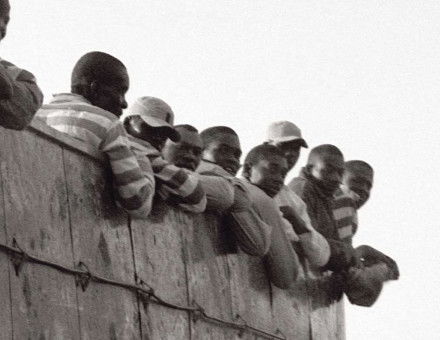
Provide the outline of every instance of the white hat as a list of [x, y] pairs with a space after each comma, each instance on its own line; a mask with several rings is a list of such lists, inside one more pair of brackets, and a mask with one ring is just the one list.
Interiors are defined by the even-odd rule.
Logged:
[[307, 148], [308, 146], [306, 142], [302, 137], [301, 130], [294, 124], [288, 121], [281, 121], [275, 122], [270, 124], [267, 130], [267, 142], [279, 143], [292, 141], [297, 140], [301, 141], [301, 146]]
[[131, 116], [140, 116], [142, 120], [150, 126], [155, 128], [158, 127], [165, 127], [170, 129], [170, 134], [169, 138], [173, 141], [180, 141], [180, 134], [173, 128], [174, 120], [174, 114], [170, 106], [162, 100], [154, 97], [145, 96], [137, 99], [124, 113], [121, 117], [122, 121]]

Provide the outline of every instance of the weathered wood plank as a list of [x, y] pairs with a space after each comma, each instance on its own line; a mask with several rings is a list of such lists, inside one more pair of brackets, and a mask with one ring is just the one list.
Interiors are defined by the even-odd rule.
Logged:
[[[226, 321], [234, 321], [232, 309], [232, 299], [230, 283], [230, 270], [225, 251], [226, 247], [223, 243], [225, 240], [220, 233], [221, 228], [219, 224], [217, 216], [205, 214], [192, 217], [192, 223], [187, 224], [187, 229], [184, 233], [185, 255], [184, 255], [187, 271], [190, 301], [197, 304], [203, 308], [208, 315], [219, 318]], [[191, 326], [191, 339], [232, 339], [238, 337], [238, 332], [232, 329], [215, 326], [200, 320], [195, 322], [192, 319]]]
[[234, 329], [230, 328], [226, 328], [199, 320], [191, 323], [191, 329], [192, 333], [191, 336], [191, 340], [251, 340], [255, 339], [254, 335], [246, 333], [241, 334], [239, 330]]
[[[3, 308], [0, 308], [0, 333], [4, 339], [12, 339], [12, 313], [11, 306], [10, 283], [10, 277], [11, 273], [9, 265], [9, 259], [7, 253], [0, 253], [0, 271], [2, 274], [3, 279], [0, 288], [0, 304]], [[1, 171], [0, 172], [0, 242], [3, 244], [7, 244], [6, 224], [4, 206], [3, 183]], [[4, 130], [0, 130], [1, 134]], [[1, 159], [0, 162], [4, 162]]]
[[[134, 265], [128, 221], [126, 215], [117, 208], [113, 200], [110, 175], [98, 164], [68, 150], [64, 150], [64, 154], [72, 231], [75, 263], [84, 262], [91, 272], [107, 278], [134, 284]], [[138, 339], [140, 335], [139, 319], [137, 299], [135, 294], [125, 289], [99, 284], [91, 283], [85, 291], [78, 288], [78, 298], [82, 339]]]
[[288, 339], [309, 340], [310, 338], [310, 326], [309, 321], [310, 307], [307, 292], [307, 284], [304, 269], [300, 266], [298, 277], [294, 285], [286, 291], [273, 286], [273, 311], [276, 328], [280, 330]]
[[[69, 226], [69, 218], [61, 147], [26, 131], [18, 132], [1, 129], [1, 168], [5, 202], [5, 215], [8, 244], [12, 245], [12, 238], [15, 238], [20, 246], [31, 254], [71, 267], [73, 263], [72, 249]], [[45, 339], [64, 338], [75, 339], [79, 338], [78, 316], [74, 278], [49, 268], [32, 264], [24, 264], [18, 276], [11, 274], [12, 299], [14, 303], [12, 307], [14, 339]]]
[[188, 312], [175, 310], [151, 303], [146, 308], [142, 305], [143, 312], [142, 325], [143, 339], [156, 339], [160, 340], [164, 339], [169, 340], [177, 340], [190, 339], [190, 333]]
[[229, 321], [233, 321], [231, 288], [230, 287], [230, 269], [227, 260], [227, 255], [223, 253], [224, 245], [220, 244], [217, 216], [207, 214], [205, 215], [195, 215], [188, 223], [186, 230], [183, 230], [184, 236], [184, 245], [189, 291], [189, 296], [191, 303], [195, 302], [204, 308], [207, 314]]
[[[183, 258], [183, 252], [182, 231], [189, 222], [189, 218], [182, 213], [161, 202], [156, 202], [149, 220], [132, 220], [131, 224], [137, 276], [148, 284], [155, 292], [159, 296], [168, 302], [184, 306], [189, 304], [185, 265]], [[146, 313], [145, 309], [141, 308], [141, 319], [144, 336], [148, 336], [153, 339], [159, 338], [159, 334], [167, 334], [169, 339], [184, 339], [189, 337], [189, 319], [186, 312], [178, 313], [170, 309], [159, 308], [151, 305]]]
[[248, 324], [256, 328], [261, 329], [267, 332], [274, 333], [275, 329], [273, 317], [271, 295], [271, 287], [262, 262], [261, 258], [250, 256], [240, 251], [238, 254], [233, 254], [227, 255], [231, 270], [231, 283], [233, 312], [234, 316], [239, 315]]
[[308, 295], [310, 302], [311, 309], [310, 312], [310, 322], [312, 339], [342, 339], [344, 336], [340, 334], [340, 326], [338, 326], [338, 304], [331, 298], [329, 293], [331, 290], [333, 279], [327, 272], [323, 275], [318, 275], [315, 273], [309, 272], [309, 277], [307, 281], [308, 287]]

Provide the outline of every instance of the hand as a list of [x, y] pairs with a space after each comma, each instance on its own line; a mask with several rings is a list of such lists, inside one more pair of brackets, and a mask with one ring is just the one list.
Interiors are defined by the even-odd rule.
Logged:
[[398, 267], [396, 262], [390, 257], [372, 247], [365, 245], [356, 248], [356, 252], [360, 257], [364, 258], [367, 263], [371, 265], [372, 264], [381, 263], [379, 262], [385, 263], [388, 267], [390, 271], [390, 279], [397, 280], [400, 275]]
[[0, 100], [10, 99], [12, 97], [13, 91], [12, 85], [8, 74], [4, 66], [0, 65]]
[[282, 206], [279, 208], [282, 213], [284, 218], [291, 224], [295, 232], [299, 235], [304, 233], [309, 232], [309, 231], [306, 226], [304, 221], [295, 210], [290, 206]]

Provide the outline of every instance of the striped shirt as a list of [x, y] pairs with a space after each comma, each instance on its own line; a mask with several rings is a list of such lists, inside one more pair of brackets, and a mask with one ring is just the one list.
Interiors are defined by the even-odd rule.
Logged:
[[131, 149], [127, 135], [123, 126], [116, 116], [109, 112], [90, 104], [84, 97], [74, 94], [56, 94], [50, 104], [45, 105], [37, 112], [36, 116], [43, 120], [46, 124], [59, 131], [65, 133], [90, 145], [103, 152], [108, 156], [113, 175], [117, 203], [133, 217], [138, 218], [146, 218], [151, 210], [155, 185], [151, 167], [146, 160], [140, 165]]
[[200, 213], [205, 211], [207, 201], [206, 196], [201, 183], [196, 175], [186, 171], [163, 159], [160, 152], [150, 144], [143, 140], [129, 136], [130, 145], [140, 163], [144, 159], [149, 159], [157, 184], [156, 191], [161, 198], [168, 203], [177, 205], [184, 210], [195, 213]]
[[343, 189], [339, 188], [334, 196], [333, 205], [333, 214], [336, 221], [338, 235], [341, 240], [348, 243], [352, 244], [352, 239], [357, 230], [358, 225], [357, 212], [356, 205], [355, 204], [356, 194], [348, 189]]
[[36, 83], [35, 77], [28, 71], [21, 69], [9, 62], [0, 58], [0, 87], [3, 94], [7, 96], [0, 100], [0, 125], [6, 128], [18, 130], [22, 130], [30, 123], [35, 114], [42, 104], [43, 100], [43, 95]]

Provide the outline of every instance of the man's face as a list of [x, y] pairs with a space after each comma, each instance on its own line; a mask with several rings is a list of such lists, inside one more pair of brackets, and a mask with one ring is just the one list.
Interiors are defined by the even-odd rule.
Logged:
[[113, 72], [115, 73], [112, 80], [109, 80], [106, 85], [102, 82], [94, 85], [93, 89], [92, 100], [91, 99], [92, 104], [110, 112], [114, 114], [118, 117], [122, 116], [122, 111], [127, 108], [127, 103], [125, 99], [125, 95], [128, 90], [129, 86], [129, 78], [125, 67], [121, 67]]
[[284, 142], [277, 144], [277, 147], [283, 152], [285, 157], [287, 161], [288, 171], [289, 171], [294, 167], [298, 160], [300, 155], [301, 147], [301, 142], [297, 140], [293, 140], [293, 141]]
[[211, 142], [206, 148], [203, 153], [203, 157], [207, 160], [215, 163], [221, 167], [229, 173], [234, 176], [236, 175], [240, 167], [241, 148], [238, 137], [232, 134], [219, 134], [215, 141]]
[[342, 157], [334, 155], [326, 155], [315, 159], [311, 169], [311, 172], [314, 177], [322, 182], [322, 183], [329, 191], [334, 192], [339, 186], [341, 182], [344, 171], [344, 161]]
[[199, 164], [201, 160], [203, 144], [201, 139], [198, 133], [194, 131], [190, 131], [185, 128], [177, 128], [181, 138], [179, 142], [175, 143], [168, 139], [162, 151], [162, 153], [165, 159], [179, 167], [189, 169], [187, 170], [195, 171]]
[[253, 165], [250, 169], [249, 178], [249, 182], [257, 186], [261, 189], [268, 195], [272, 197], [276, 196], [283, 186], [285, 177], [288, 171], [287, 162], [285, 158], [278, 155], [273, 155], [259, 160], [257, 164]]
[[0, 40], [1, 40], [5, 37], [7, 30], [7, 26], [9, 22], [10, 18], [10, 5], [8, 0], [0, 0]]
[[345, 186], [357, 194], [360, 198], [358, 202], [358, 209], [362, 206], [368, 201], [372, 187], [373, 180], [372, 176], [368, 173], [360, 171], [355, 173], [347, 170], [344, 174], [342, 182]]
[[161, 151], [169, 135], [169, 128], [164, 127], [160, 127], [154, 128], [145, 123], [140, 116], [132, 116], [129, 123], [127, 128], [127, 132], [134, 137], [141, 139], [151, 144], [155, 148], [160, 151]]

